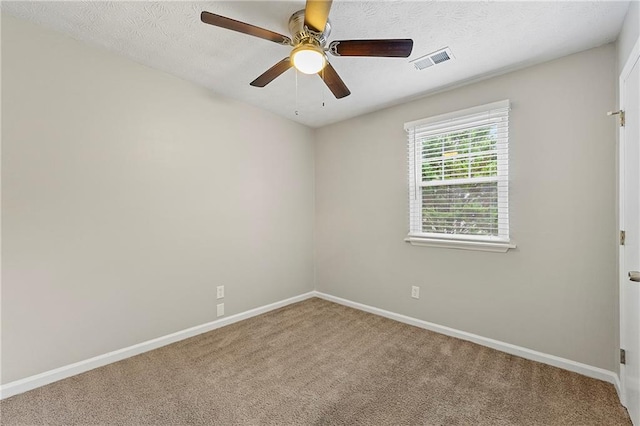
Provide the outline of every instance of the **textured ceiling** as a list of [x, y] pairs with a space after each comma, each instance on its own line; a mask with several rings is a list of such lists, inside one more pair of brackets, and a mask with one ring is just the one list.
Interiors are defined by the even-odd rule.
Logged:
[[[629, 2], [475, 2], [381, 1], [368, 2], [335, 0], [331, 12], [332, 32], [329, 39], [411, 38], [415, 41], [411, 58], [328, 58], [352, 92], [350, 96], [337, 101], [317, 76], [298, 75], [291, 69], [264, 88], [250, 87], [249, 83], [264, 71], [289, 54], [289, 48], [264, 40], [200, 23], [199, 15], [204, 10], [289, 35], [287, 23], [290, 15], [305, 6], [304, 0], [293, 1], [125, 2], [1, 2], [2, 11], [68, 34], [75, 38], [101, 46], [154, 68], [162, 70], [211, 89], [217, 93], [249, 103], [310, 126], [317, 127], [395, 104], [466, 81], [555, 58], [614, 41], [619, 33]], [[420, 71], [415, 70], [409, 61], [446, 46], [451, 48], [455, 60]]]

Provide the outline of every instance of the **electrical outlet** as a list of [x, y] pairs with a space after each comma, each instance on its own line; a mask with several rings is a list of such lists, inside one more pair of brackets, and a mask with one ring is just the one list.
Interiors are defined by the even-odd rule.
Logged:
[[217, 299], [219, 299], [224, 298], [224, 286], [217, 286]]
[[417, 299], [419, 299], [419, 294], [420, 288], [417, 286], [412, 286], [411, 291], [411, 297]]
[[224, 303], [222, 303], [217, 305], [217, 317], [223, 316], [224, 314]]

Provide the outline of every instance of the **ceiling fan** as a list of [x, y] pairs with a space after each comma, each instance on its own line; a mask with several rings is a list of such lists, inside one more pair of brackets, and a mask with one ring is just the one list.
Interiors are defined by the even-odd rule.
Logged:
[[414, 42], [410, 39], [339, 40], [330, 42], [327, 47], [327, 40], [331, 30], [331, 24], [328, 18], [332, 0], [307, 0], [305, 8], [294, 13], [289, 20], [289, 28], [292, 38], [266, 29], [205, 11], [201, 12], [201, 19], [204, 23], [265, 39], [283, 45], [293, 47], [291, 54], [276, 64], [250, 83], [251, 86], [264, 87], [276, 78], [293, 66], [298, 70], [306, 74], [318, 74], [337, 99], [350, 95], [350, 91], [327, 59], [326, 51], [335, 56], [386, 57], [408, 57], [411, 53]]

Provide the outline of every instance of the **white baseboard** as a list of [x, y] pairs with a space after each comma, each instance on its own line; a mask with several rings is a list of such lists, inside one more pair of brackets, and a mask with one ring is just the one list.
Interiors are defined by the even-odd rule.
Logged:
[[0, 399], [4, 399], [75, 375], [182, 340], [271, 311], [313, 297], [317, 297], [343, 305], [418, 327], [492, 348], [507, 353], [560, 368], [590, 377], [612, 383], [615, 387], [619, 397], [621, 397], [620, 379], [614, 372], [552, 355], [473, 334], [410, 317], [316, 291], [312, 291], [307, 293], [187, 329], [65, 366], [12, 382], [0, 386]]
[[626, 403], [625, 396], [622, 391], [622, 386], [621, 382], [620, 377], [619, 375], [615, 375], [614, 381], [613, 384], [615, 388], [620, 401], [622, 405], [626, 407]]
[[111, 352], [22, 379], [0, 386], [0, 399], [4, 399], [90, 370], [164, 346], [182, 340], [277, 309], [316, 296], [313, 291], [254, 309], [183, 330]]
[[399, 314], [327, 294], [315, 290], [314, 295], [323, 299], [360, 310], [449, 336], [468, 341], [527, 359], [550, 365], [613, 384], [620, 396], [620, 382], [618, 376], [615, 372], [552, 355], [477, 335]]

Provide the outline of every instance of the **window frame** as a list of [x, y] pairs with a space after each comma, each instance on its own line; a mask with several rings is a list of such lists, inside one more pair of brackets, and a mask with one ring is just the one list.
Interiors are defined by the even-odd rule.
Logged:
[[[510, 240], [509, 218], [509, 182], [508, 178], [509, 158], [508, 154], [509, 138], [508, 132], [510, 104], [510, 100], [504, 100], [405, 123], [404, 127], [407, 134], [409, 177], [409, 231], [405, 240], [413, 245], [499, 252], [505, 252], [517, 246]], [[506, 152], [500, 156], [498, 152], [496, 176], [487, 177], [465, 178], [446, 180], [435, 180], [426, 183], [422, 181], [422, 170], [423, 162], [421, 157], [422, 151], [418, 144], [418, 139], [414, 137], [415, 130], [422, 126], [441, 125], [446, 129], [447, 121], [464, 119], [466, 117], [506, 109], [507, 134], [504, 141]], [[445, 233], [428, 233], [422, 232], [423, 213], [422, 188], [427, 187], [460, 185], [472, 183], [479, 183], [483, 181], [488, 182], [497, 182], [498, 196], [498, 228], [498, 236]]]

